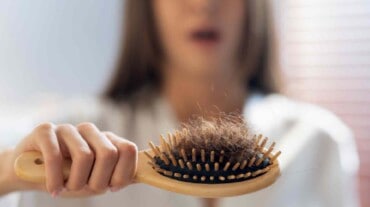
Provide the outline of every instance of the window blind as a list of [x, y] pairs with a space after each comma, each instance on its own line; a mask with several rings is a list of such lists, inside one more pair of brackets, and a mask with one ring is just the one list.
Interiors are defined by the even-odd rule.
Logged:
[[370, 206], [370, 159], [370, 30], [370, 0], [285, 0], [280, 2], [279, 24], [281, 64], [287, 80], [285, 87], [286, 93], [298, 99], [321, 105], [337, 114], [354, 132], [360, 156], [359, 188], [362, 206]]

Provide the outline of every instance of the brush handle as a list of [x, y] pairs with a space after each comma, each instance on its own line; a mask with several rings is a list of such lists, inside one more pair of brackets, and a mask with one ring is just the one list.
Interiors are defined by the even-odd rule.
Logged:
[[[43, 157], [41, 153], [36, 151], [28, 151], [30, 152], [25, 152], [20, 155], [16, 160], [14, 164], [14, 169], [17, 176], [23, 180], [26, 181], [34, 183], [45, 183], [46, 181], [45, 166]], [[67, 180], [69, 176], [72, 162], [70, 159], [65, 159], [63, 162], [63, 174], [64, 180]]]
[[[25, 152], [20, 155], [16, 160], [14, 166], [15, 174], [22, 180], [34, 183], [46, 183], [45, 163], [41, 152], [35, 151], [28, 151], [30, 152]], [[62, 168], [63, 170], [63, 174], [64, 180], [67, 180], [70, 174], [70, 172], [72, 161], [71, 159], [64, 159]], [[139, 157], [145, 162], [139, 162], [139, 169], [145, 168], [145, 165], [143, 163], [147, 164], [147, 160], [143, 153], [139, 151]], [[145, 172], [143, 173], [137, 173], [140, 175], [144, 174], [145, 177]]]

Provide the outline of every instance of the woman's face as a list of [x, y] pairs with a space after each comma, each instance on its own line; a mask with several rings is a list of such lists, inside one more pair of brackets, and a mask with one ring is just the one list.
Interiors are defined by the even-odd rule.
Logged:
[[182, 70], [182, 72], [190, 73], [194, 75], [208, 75], [220, 72], [224, 74], [227, 70], [236, 66], [237, 62], [236, 54], [241, 37], [245, 19], [246, 5], [246, 0], [153, 0], [153, 7], [156, 26], [164, 52], [165, 56], [164, 64], [172, 66], [171, 69]]

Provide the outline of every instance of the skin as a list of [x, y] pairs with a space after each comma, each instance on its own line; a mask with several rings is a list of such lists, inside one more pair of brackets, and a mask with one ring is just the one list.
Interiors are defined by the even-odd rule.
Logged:
[[[193, 114], [208, 116], [215, 110], [228, 112], [237, 110], [241, 111], [248, 93], [241, 78], [236, 57], [238, 45], [240, 41], [245, 13], [245, 0], [152, 0], [157, 30], [165, 53], [161, 68], [164, 82], [161, 92], [170, 104], [180, 121], [186, 120]], [[39, 125], [14, 148], [0, 152], [0, 195], [15, 191], [28, 190], [37, 190], [46, 191], [55, 196], [90, 196], [103, 193], [108, 190], [117, 191], [131, 184], [136, 168], [138, 150], [135, 144], [110, 132], [102, 132], [92, 123], [82, 123], [76, 126], [68, 124], [56, 125], [49, 123], [44, 123]], [[14, 175], [13, 164], [17, 155], [30, 150], [36, 150], [41, 151], [45, 159], [47, 181], [45, 185], [32, 184], [21, 181]], [[221, 33], [221, 40], [216, 44], [202, 46], [189, 40], [189, 34], [197, 28], [211, 25]], [[73, 161], [70, 177], [67, 182], [63, 184], [61, 169], [61, 162], [64, 157], [70, 157]], [[215, 206], [215, 201], [206, 200], [204, 205]]]
[[[162, 63], [162, 73], [164, 77], [164, 81], [162, 91], [164, 95], [170, 102], [177, 116], [180, 121], [186, 121], [192, 113], [207, 116], [216, 110], [228, 112], [237, 110], [241, 111], [247, 92], [242, 79], [246, 75], [241, 75], [241, 71], [236, 56], [242, 33], [241, 29], [244, 22], [246, 4], [244, 0], [193, 0], [183, 1], [153, 0], [154, 13], [154, 17], [157, 23], [157, 28], [164, 51], [165, 57]], [[219, 33], [221, 37], [218, 43], [204, 46], [196, 43], [190, 38], [192, 33], [200, 28], [208, 27], [215, 28]]]
[[[90, 196], [104, 193], [109, 189], [112, 191], [117, 191], [131, 183], [136, 170], [137, 154], [137, 148], [135, 144], [110, 132], [101, 132], [93, 123], [82, 123], [76, 126], [68, 124], [56, 125], [49, 123], [43, 123], [39, 125], [14, 148], [3, 152], [0, 156], [6, 160], [0, 167], [0, 172], [5, 175], [5, 179], [0, 182], [6, 184], [11, 183], [11, 185], [1, 185], [0, 190], [0, 194], [23, 190], [36, 190], [47, 191], [54, 197], [61, 194], [64, 196]], [[20, 180], [15, 175], [13, 169], [13, 164], [15, 160], [22, 152], [38, 150], [42, 153], [45, 161], [46, 175], [46, 185], [42, 184], [34, 184]], [[69, 179], [65, 184], [62, 175], [62, 160], [67, 157], [71, 158], [73, 162]]]

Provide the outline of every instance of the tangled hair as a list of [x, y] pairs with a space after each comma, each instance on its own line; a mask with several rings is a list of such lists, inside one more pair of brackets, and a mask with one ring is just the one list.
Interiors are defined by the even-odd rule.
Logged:
[[146, 151], [143, 153], [151, 160], [147, 163], [155, 170], [162, 175], [183, 181], [189, 182], [216, 183], [224, 183], [237, 182], [253, 178], [268, 172], [276, 163], [275, 161], [281, 152], [271, 154], [275, 145], [274, 141], [267, 150], [265, 147], [268, 138], [261, 135], [252, 135], [251, 129], [247, 126], [243, 118], [239, 115], [222, 113], [216, 118], [207, 119], [200, 117], [195, 117], [185, 124], [181, 130], [177, 130], [174, 134], [168, 133], [168, 141], [162, 136], [160, 136], [161, 146], [155, 146], [152, 141], [148, 143], [152, 150], [153, 156]]
[[251, 130], [241, 116], [236, 114], [227, 114], [223, 113], [216, 118], [211, 118], [209, 121], [202, 117], [195, 117], [188, 122], [183, 124], [183, 128], [177, 136], [178, 140], [177, 146], [174, 148], [183, 149], [188, 152], [191, 152], [193, 148], [199, 150], [204, 149], [206, 154], [210, 154], [213, 150], [215, 152], [217, 157], [219, 157], [221, 152], [225, 160], [229, 160], [232, 162], [239, 162], [246, 158], [249, 159], [256, 155], [256, 138]]

